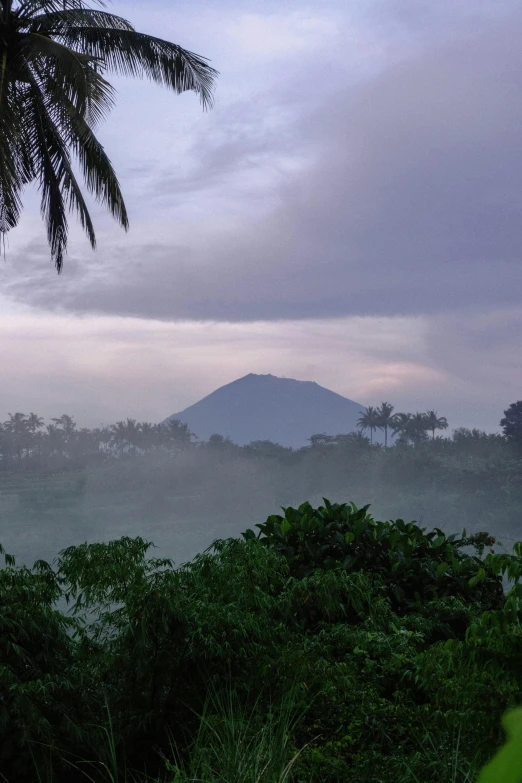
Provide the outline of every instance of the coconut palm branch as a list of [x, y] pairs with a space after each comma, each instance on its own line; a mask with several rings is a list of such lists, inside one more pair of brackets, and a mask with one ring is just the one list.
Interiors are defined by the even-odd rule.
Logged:
[[109, 73], [146, 78], [179, 93], [189, 90], [198, 93], [204, 108], [211, 107], [216, 73], [205, 59], [170, 42], [137, 32], [128, 21], [85, 0], [0, 0], [0, 238], [17, 225], [22, 214], [22, 189], [31, 182], [37, 183], [41, 194], [41, 212], [46, 225], [52, 260], [60, 272], [67, 248], [68, 212], [76, 212], [92, 247], [96, 246], [94, 227], [79, 183], [74, 172], [74, 163], [78, 162], [88, 192], [104, 205], [125, 230], [129, 227], [128, 215], [117, 177], [109, 159], [95, 135], [96, 128], [114, 105], [114, 90], [105, 77]]

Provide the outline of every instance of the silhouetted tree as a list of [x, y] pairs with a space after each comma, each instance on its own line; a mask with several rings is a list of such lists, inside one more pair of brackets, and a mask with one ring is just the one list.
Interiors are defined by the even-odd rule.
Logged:
[[504, 435], [509, 442], [518, 447], [522, 447], [522, 400], [511, 404], [504, 412], [504, 416], [500, 422]]
[[393, 435], [399, 435], [401, 440], [407, 441], [407, 436], [406, 436], [408, 425], [412, 414], [399, 412], [399, 413], [394, 414], [391, 425]]
[[320, 434], [315, 434], [310, 437], [309, 441], [312, 447], [315, 447], [335, 444], [336, 440], [336, 437], [322, 433]]
[[382, 402], [380, 406], [377, 408], [376, 413], [378, 422], [377, 427], [384, 431], [385, 441], [384, 445], [387, 449], [388, 434], [388, 430], [393, 427], [394, 420], [393, 416], [394, 406], [387, 402]]
[[432, 434], [432, 439], [435, 439], [435, 430], [444, 430], [448, 428], [448, 420], [444, 417], [438, 417], [436, 411], [432, 410], [427, 412], [426, 417], [426, 424], [427, 428]]
[[182, 422], [178, 419], [170, 419], [164, 427], [169, 445], [179, 449], [185, 450], [191, 446], [196, 436], [191, 431], [188, 424]]
[[393, 434], [400, 434], [400, 438], [403, 442], [412, 443], [416, 445], [426, 440], [428, 427], [426, 414], [422, 413], [397, 413], [393, 419]]
[[357, 426], [362, 430], [370, 430], [370, 443], [373, 444], [373, 433], [379, 426], [379, 421], [378, 410], [372, 406], [368, 406], [365, 410], [365, 412], [360, 415], [357, 421]]

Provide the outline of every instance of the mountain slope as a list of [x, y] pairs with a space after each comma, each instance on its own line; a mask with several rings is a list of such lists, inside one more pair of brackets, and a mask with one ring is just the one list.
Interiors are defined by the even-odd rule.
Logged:
[[237, 444], [244, 445], [254, 440], [271, 440], [285, 446], [302, 447], [310, 436], [318, 433], [335, 434], [355, 431], [358, 416], [364, 410], [363, 406], [312, 382], [281, 378], [270, 375], [250, 374], [216, 390], [198, 402], [182, 411], [171, 415], [165, 421], [176, 418], [187, 424], [200, 440], [207, 440], [214, 432], [229, 437]]

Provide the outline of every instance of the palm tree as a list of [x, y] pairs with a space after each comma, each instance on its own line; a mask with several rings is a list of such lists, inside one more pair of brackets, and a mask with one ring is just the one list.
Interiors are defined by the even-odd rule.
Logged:
[[165, 431], [166, 431], [168, 442], [177, 449], [185, 450], [191, 446], [195, 437], [187, 424], [182, 422], [178, 419], [171, 419], [164, 425], [159, 426]]
[[27, 427], [33, 436], [39, 429], [41, 429], [44, 425], [44, 419], [36, 414], [31, 412], [27, 418]]
[[8, 413], [9, 419], [4, 424], [4, 431], [10, 436], [11, 442], [16, 453], [18, 463], [20, 464], [22, 459], [23, 454], [27, 452], [30, 440], [30, 431], [28, 425], [28, 419], [27, 415], [17, 411], [15, 414]]
[[379, 408], [377, 408], [376, 412], [378, 420], [378, 428], [384, 431], [385, 439], [384, 447], [387, 448], [388, 429], [393, 427], [394, 423], [393, 410], [394, 412], [394, 406], [387, 402], [382, 402]]
[[67, 210], [75, 210], [93, 248], [96, 244], [95, 233], [86, 203], [73, 169], [73, 157], [79, 163], [88, 191], [104, 204], [124, 229], [128, 229], [128, 216], [118, 181], [109, 159], [95, 135], [96, 126], [114, 104], [114, 90], [104, 76], [109, 72], [127, 76], [146, 77], [179, 93], [190, 89], [198, 93], [205, 108], [211, 104], [216, 72], [205, 59], [169, 42], [136, 32], [126, 19], [90, 6], [104, 6], [101, 0], [0, 0], [0, 238], [18, 224], [22, 208], [21, 193], [25, 185], [35, 181], [41, 190], [41, 209], [46, 225], [52, 260], [60, 272], [67, 247]]
[[444, 430], [448, 428], [448, 420], [444, 417], [438, 417], [436, 411], [432, 410], [427, 412], [426, 417], [426, 426], [428, 430], [432, 432], [432, 439], [434, 440], [436, 430]]
[[427, 429], [428, 431], [427, 417], [425, 413], [416, 413], [411, 416], [408, 426], [409, 437], [413, 444], [417, 445], [427, 440]]
[[110, 427], [111, 433], [111, 443], [118, 449], [120, 453], [128, 453], [139, 448], [141, 440], [141, 425], [135, 419], [127, 418], [127, 421], [120, 421]]
[[365, 410], [365, 412], [360, 415], [357, 421], [357, 427], [362, 430], [370, 430], [370, 443], [373, 444], [373, 431], [379, 427], [378, 409], [371, 406], [368, 406]]
[[410, 413], [398, 413], [393, 417], [394, 421], [393, 428], [393, 434], [400, 433], [402, 441], [410, 442], [417, 445], [427, 439], [426, 433], [428, 428], [426, 414], [422, 413], [408, 414]]
[[407, 432], [408, 434], [408, 427], [412, 414], [406, 413], [401, 413], [394, 414], [391, 424], [392, 432], [393, 435], [400, 435], [401, 439], [407, 441], [408, 439]]

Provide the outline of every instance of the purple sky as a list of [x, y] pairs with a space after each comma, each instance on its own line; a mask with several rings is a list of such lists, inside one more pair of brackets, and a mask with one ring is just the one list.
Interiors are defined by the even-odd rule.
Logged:
[[33, 410], [47, 417], [70, 411], [81, 424], [92, 425], [127, 417], [157, 421], [249, 371], [313, 380], [366, 405], [389, 399], [400, 410], [436, 409], [454, 425], [495, 429], [505, 407], [522, 396], [522, 54], [522, 8], [510, 0], [440, 0], [296, 1], [180, 0], [120, 0], [110, 5], [143, 31], [165, 37], [210, 58], [220, 73], [214, 110], [203, 115], [195, 95], [175, 96], [145, 82], [115, 80], [119, 103], [99, 133], [120, 176], [132, 223], [127, 236], [94, 204], [99, 249], [93, 255], [73, 220], [69, 254], [60, 278], [52, 270], [35, 192], [28, 192], [23, 222], [9, 237], [6, 260], [0, 267], [0, 348], [3, 360], [0, 418], [16, 410]]

